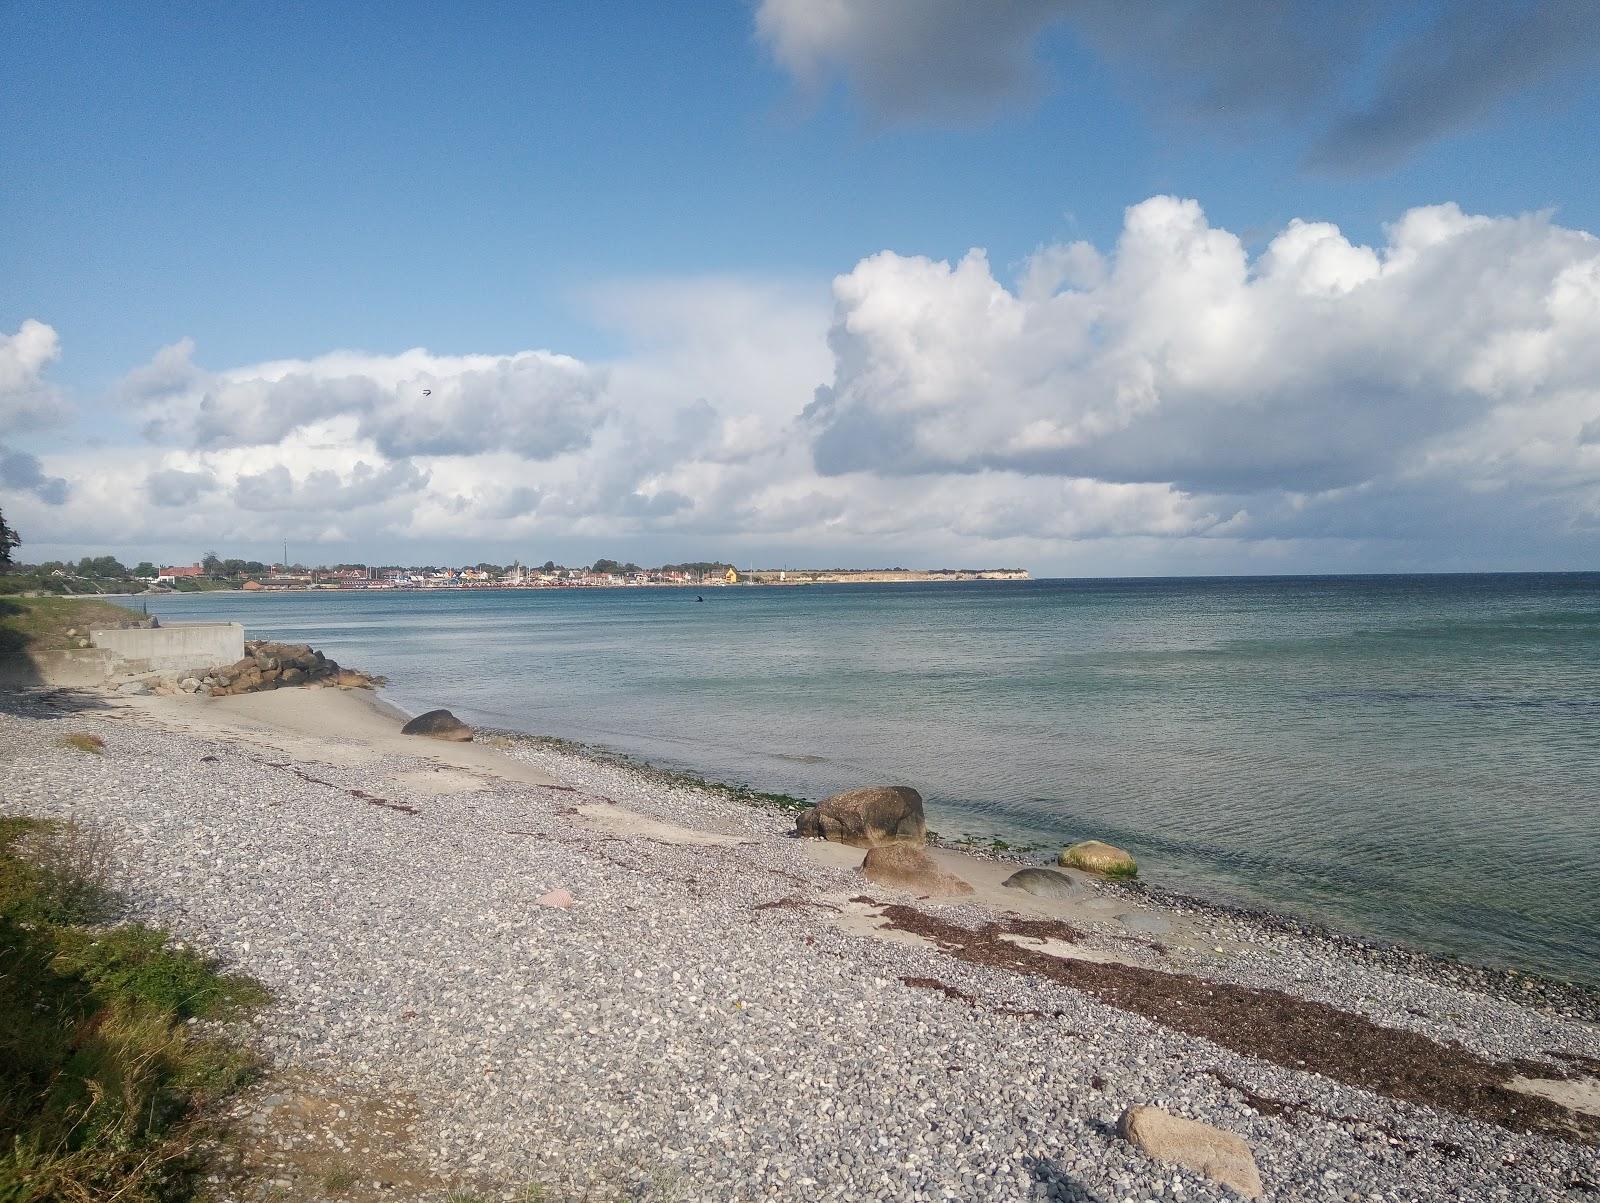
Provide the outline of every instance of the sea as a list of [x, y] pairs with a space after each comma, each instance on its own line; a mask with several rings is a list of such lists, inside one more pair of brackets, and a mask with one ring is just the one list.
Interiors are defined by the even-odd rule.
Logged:
[[1600, 573], [1067, 580], [875, 585], [172, 595], [143, 602], [164, 621], [240, 620], [250, 636], [308, 641], [340, 662], [390, 677], [385, 696], [413, 713], [443, 705], [474, 724], [579, 740], [724, 782], [813, 798], [867, 783], [909, 783], [925, 795], [930, 826], [948, 837], [967, 836], [1048, 850], [1091, 836], [1130, 849], [1145, 880], [1194, 895], [1304, 917], [1353, 934], [1600, 986]]

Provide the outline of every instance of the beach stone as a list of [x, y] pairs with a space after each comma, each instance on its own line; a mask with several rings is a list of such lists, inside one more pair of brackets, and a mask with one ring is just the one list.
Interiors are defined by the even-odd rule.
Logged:
[[574, 903], [574, 899], [571, 893], [565, 888], [558, 888], [550, 891], [540, 897], [537, 901], [537, 905], [561, 909], [570, 909]]
[[1249, 1198], [1260, 1198], [1263, 1189], [1257, 1166], [1249, 1146], [1236, 1134], [1196, 1121], [1173, 1115], [1150, 1105], [1136, 1105], [1125, 1109], [1119, 1121], [1119, 1134], [1131, 1144], [1156, 1160], [1182, 1165]]
[[408, 722], [401, 729], [401, 734], [423, 736], [449, 741], [462, 742], [472, 741], [473, 736], [471, 728], [445, 709], [437, 709], [419, 715]]
[[1122, 849], [1097, 840], [1084, 840], [1071, 845], [1060, 854], [1058, 862], [1061, 866], [1080, 869], [1114, 877], [1130, 877], [1137, 874], [1137, 866], [1133, 856]]
[[909, 786], [870, 786], [847, 791], [828, 797], [797, 816], [796, 834], [859, 847], [867, 847], [894, 842], [925, 843], [926, 829], [922, 796]]
[[1115, 917], [1127, 930], [1152, 935], [1163, 935], [1170, 934], [1173, 925], [1169, 920], [1156, 913], [1139, 911], [1120, 914]]
[[116, 691], [119, 695], [130, 696], [140, 696], [151, 693], [149, 686], [143, 682], [135, 681], [125, 683], [119, 686]]
[[366, 675], [354, 670], [340, 669], [334, 677], [334, 683], [341, 688], [371, 688], [371, 682]]
[[925, 849], [915, 844], [903, 842], [894, 842], [874, 846], [869, 849], [860, 870], [869, 880], [926, 896], [966, 895], [975, 892], [970, 884], [941, 867]]
[[1002, 883], [1002, 887], [1020, 890], [1035, 896], [1048, 899], [1066, 899], [1080, 896], [1088, 889], [1083, 883], [1060, 871], [1046, 868], [1030, 867], [1014, 873]]
[[298, 684], [305, 676], [304, 670], [298, 667], [289, 667], [282, 670], [280, 674], [280, 683], [287, 685]]

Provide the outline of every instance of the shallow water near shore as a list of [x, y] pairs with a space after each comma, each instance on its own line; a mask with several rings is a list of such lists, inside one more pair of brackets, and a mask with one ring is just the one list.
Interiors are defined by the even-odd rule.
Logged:
[[761, 588], [670, 589], [178, 595], [147, 600], [150, 611], [168, 620], [238, 619], [252, 635], [308, 640], [340, 661], [391, 677], [388, 697], [414, 711], [444, 705], [470, 721], [593, 742], [719, 779], [815, 797], [867, 781], [902, 780], [923, 790], [934, 828], [1050, 845], [1094, 835], [1134, 850], [1146, 878], [1174, 888], [1305, 915], [1348, 930], [1600, 985], [1600, 574], [1193, 579]]

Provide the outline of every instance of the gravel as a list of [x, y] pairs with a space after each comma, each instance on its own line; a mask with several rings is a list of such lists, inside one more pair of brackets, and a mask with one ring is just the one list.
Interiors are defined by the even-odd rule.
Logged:
[[[847, 933], [821, 905], [756, 906], [860, 891], [855, 874], [821, 867], [786, 832], [789, 820], [706, 791], [527, 741], [508, 753], [544, 765], [572, 790], [497, 783], [477, 792], [434, 796], [389, 780], [428, 762], [394, 757], [356, 767], [303, 763], [301, 776], [261, 749], [169, 732], [124, 709], [56, 715], [13, 695], [0, 715], [0, 776], [6, 810], [91, 821], [109, 833], [126, 868], [131, 915], [159, 924], [268, 986], [275, 998], [247, 1034], [282, 1075], [311, 1075], [356, 1097], [416, 1100], [412, 1156], [435, 1182], [470, 1186], [486, 1199], [526, 1197], [531, 1184], [586, 1200], [1221, 1200], [1235, 1197], [1194, 1172], [1149, 1161], [1114, 1134], [1123, 1108], [1145, 1102], [1237, 1132], [1251, 1143], [1271, 1200], [1600, 1199], [1595, 1150], [1389, 1100], [1175, 1033], [1063, 986], [961, 962], [931, 947]], [[1238, 953], [1205, 964], [1210, 975], [1318, 999], [1500, 1059], [1543, 1057], [1551, 1048], [1600, 1057], [1600, 1030], [1558, 1006], [1526, 1006], [1285, 925], [1218, 910], [1203, 917]], [[686, 827], [744, 837], [738, 846], [679, 846], [620, 836], [573, 811], [607, 801]], [[57, 746], [67, 730], [103, 735], [103, 757]], [[975, 924], [989, 916], [976, 907], [921, 905], [945, 918]], [[1296, 1106], [1267, 1115], [1232, 1083]], [[576, 898], [570, 911], [536, 904], [556, 887]], [[263, 1198], [276, 1188], [264, 1181], [228, 1197]], [[903, 983], [928, 978], [976, 1000]], [[1110, 925], [1088, 941], [1116, 947]]]

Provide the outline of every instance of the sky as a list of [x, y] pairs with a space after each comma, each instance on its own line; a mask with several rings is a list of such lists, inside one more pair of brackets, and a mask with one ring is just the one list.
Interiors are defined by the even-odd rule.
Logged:
[[31, 561], [95, 554], [186, 563], [202, 554], [333, 563], [726, 559], [761, 566], [1025, 567], [1042, 576], [1600, 568], [1600, 19], [1591, 0], [1347, 0], [708, 0], [704, 3], [123, 5], [7, 0], [0, 21], [0, 507]]

